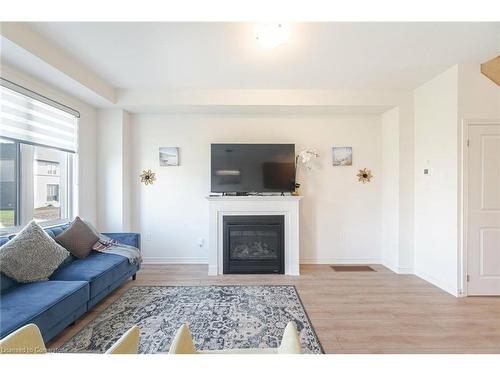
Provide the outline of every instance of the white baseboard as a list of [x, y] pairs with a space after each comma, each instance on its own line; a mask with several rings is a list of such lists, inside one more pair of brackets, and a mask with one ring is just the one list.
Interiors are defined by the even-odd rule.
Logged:
[[428, 282], [443, 290], [456, 297], [460, 296], [459, 295], [458, 290], [452, 285], [440, 279], [430, 275], [424, 272], [420, 271], [416, 270], [418, 271], [415, 271], [415, 275]]
[[[351, 259], [341, 258], [304, 258], [300, 260], [300, 264], [382, 264], [380, 259], [376, 258], [355, 258]], [[207, 264], [209, 259], [202, 257], [143, 257], [143, 264]]]
[[411, 267], [399, 267], [397, 273], [400, 274], [409, 274], [414, 275], [415, 273], [414, 269]]
[[382, 265], [395, 273], [399, 273], [399, 269], [396, 265], [391, 262], [384, 260], [382, 260]]
[[218, 274], [218, 267], [216, 266], [210, 266], [209, 264], [208, 269], [208, 275], [211, 276], [217, 276]]
[[[353, 259], [345, 258], [304, 258], [300, 260], [300, 264], [381, 264], [390, 269], [394, 272], [400, 274], [414, 274], [413, 269], [409, 268], [395, 268], [377, 258], [351, 258]], [[143, 264], [208, 264], [208, 259], [203, 257], [143, 257]]]
[[351, 258], [353, 259], [345, 258], [300, 258], [300, 264], [381, 264], [381, 260], [377, 258]]
[[203, 257], [143, 257], [143, 264], [208, 264], [208, 259]]
[[394, 264], [390, 262], [383, 260], [381, 264], [385, 267], [389, 269], [395, 273], [400, 274], [414, 274], [414, 269], [410, 267], [401, 267]]

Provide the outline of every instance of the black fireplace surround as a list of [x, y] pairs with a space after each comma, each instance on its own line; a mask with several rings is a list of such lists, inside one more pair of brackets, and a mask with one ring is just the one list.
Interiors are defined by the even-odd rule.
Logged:
[[227, 215], [223, 217], [223, 274], [284, 274], [284, 215], [251, 215], [239, 216]]

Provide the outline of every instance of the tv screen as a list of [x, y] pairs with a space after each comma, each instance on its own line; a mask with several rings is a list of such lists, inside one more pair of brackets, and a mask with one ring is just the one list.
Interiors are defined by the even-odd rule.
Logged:
[[295, 176], [295, 144], [211, 144], [211, 191], [215, 193], [283, 192], [290, 192], [294, 190]]

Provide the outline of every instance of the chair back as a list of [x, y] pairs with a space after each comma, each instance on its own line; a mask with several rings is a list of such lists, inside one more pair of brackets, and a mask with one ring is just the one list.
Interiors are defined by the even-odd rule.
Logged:
[[105, 354], [138, 354], [139, 340], [140, 332], [138, 326], [134, 326], [126, 332], [107, 350]]
[[189, 329], [186, 324], [182, 324], [182, 325], [177, 331], [175, 336], [170, 345], [169, 354], [196, 354], [197, 352], [194, 346], [191, 334]]
[[280, 347], [278, 349], [278, 354], [302, 354], [302, 349], [299, 336], [294, 322], [290, 321], [287, 325], [285, 329]]
[[0, 354], [44, 354], [47, 352], [40, 330], [36, 325], [31, 323], [22, 327], [0, 340]]

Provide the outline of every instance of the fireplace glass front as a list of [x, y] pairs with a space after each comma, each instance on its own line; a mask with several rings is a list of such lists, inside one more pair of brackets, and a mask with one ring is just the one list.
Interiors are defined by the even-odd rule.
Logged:
[[224, 273], [283, 273], [284, 269], [283, 265], [284, 259], [284, 215], [267, 215], [263, 216], [249, 215], [247, 216], [224, 216], [223, 222], [224, 238], [223, 244], [224, 266]]

